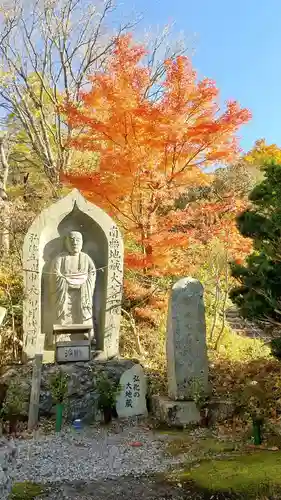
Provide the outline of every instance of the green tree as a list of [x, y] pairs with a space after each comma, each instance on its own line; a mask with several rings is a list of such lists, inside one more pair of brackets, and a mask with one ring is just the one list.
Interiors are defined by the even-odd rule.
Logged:
[[229, 165], [224, 168], [220, 168], [216, 169], [213, 175], [213, 182], [211, 188], [212, 192], [212, 196], [218, 199], [222, 198], [224, 196], [230, 192], [235, 192], [238, 198], [248, 198], [249, 193], [253, 188], [256, 183], [255, 175], [242, 156], [237, 163]]
[[246, 265], [241, 264], [237, 261], [232, 263], [232, 274], [238, 281], [240, 285], [231, 290], [230, 297], [238, 306], [243, 316], [253, 319], [266, 321], [270, 323], [280, 323], [281, 319], [281, 164], [273, 161], [263, 166], [264, 180], [251, 191], [249, 198], [252, 206], [238, 217], [237, 222], [239, 230], [243, 236], [252, 238], [254, 250], [246, 260]]

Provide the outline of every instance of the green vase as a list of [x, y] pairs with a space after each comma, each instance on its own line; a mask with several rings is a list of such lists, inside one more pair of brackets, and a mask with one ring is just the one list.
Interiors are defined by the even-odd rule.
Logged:
[[262, 441], [261, 429], [262, 425], [262, 421], [259, 419], [253, 419], [253, 434], [254, 444], [257, 445], [261, 445]]
[[62, 405], [61, 403], [56, 405], [56, 424], [55, 428], [56, 432], [60, 432], [61, 430], [62, 425], [63, 409], [63, 403]]

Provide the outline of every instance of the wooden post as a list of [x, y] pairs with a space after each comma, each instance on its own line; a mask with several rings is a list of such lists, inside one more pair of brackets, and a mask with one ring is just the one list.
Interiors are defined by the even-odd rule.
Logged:
[[43, 356], [42, 354], [36, 354], [33, 363], [32, 384], [31, 389], [30, 400], [29, 411], [28, 426], [28, 430], [32, 430], [36, 426], [38, 422], [39, 406], [40, 390], [41, 376]]

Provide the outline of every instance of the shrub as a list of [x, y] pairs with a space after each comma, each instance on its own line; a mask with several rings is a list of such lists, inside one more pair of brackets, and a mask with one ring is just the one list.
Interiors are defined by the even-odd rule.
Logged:
[[271, 346], [271, 351], [273, 356], [278, 359], [281, 360], [281, 337], [280, 337], [272, 340], [270, 344]]
[[28, 398], [27, 390], [28, 389], [24, 390], [20, 380], [16, 378], [10, 382], [8, 387], [4, 401], [2, 407], [1, 413], [4, 420], [10, 420], [10, 418], [18, 416], [27, 416], [28, 412], [28, 402], [27, 404]]
[[110, 380], [105, 374], [102, 374], [97, 381], [96, 386], [98, 393], [98, 406], [100, 410], [109, 409], [113, 409], [116, 403], [116, 399], [121, 389], [120, 385], [114, 381]]
[[68, 385], [69, 375], [62, 371], [62, 369], [59, 369], [51, 376], [50, 381], [50, 386], [52, 398], [55, 404], [60, 404], [64, 402], [66, 398], [68, 391]]

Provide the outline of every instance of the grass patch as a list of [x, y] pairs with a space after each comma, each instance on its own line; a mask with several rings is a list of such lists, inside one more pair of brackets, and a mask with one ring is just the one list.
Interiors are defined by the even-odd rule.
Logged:
[[204, 461], [198, 466], [178, 473], [177, 480], [181, 482], [188, 482], [192, 481], [198, 487], [214, 492], [233, 492], [246, 495], [248, 496], [244, 498], [255, 498], [255, 495], [273, 494], [281, 490], [281, 477], [280, 473], [281, 463], [281, 453], [264, 451], [256, 453], [239, 456], [226, 460], [208, 460]]
[[27, 481], [26, 481], [19, 483], [15, 483], [12, 488], [12, 490], [9, 497], [9, 500], [32, 500], [41, 495], [45, 492], [45, 488], [41, 485], [40, 484]]
[[193, 457], [196, 457], [197, 459], [214, 454], [229, 453], [237, 449], [237, 444], [230, 441], [226, 441], [220, 440], [213, 438], [203, 438], [194, 440], [189, 436], [179, 435], [168, 443], [166, 448], [167, 452], [173, 456], [176, 456], [187, 453], [191, 453]]

